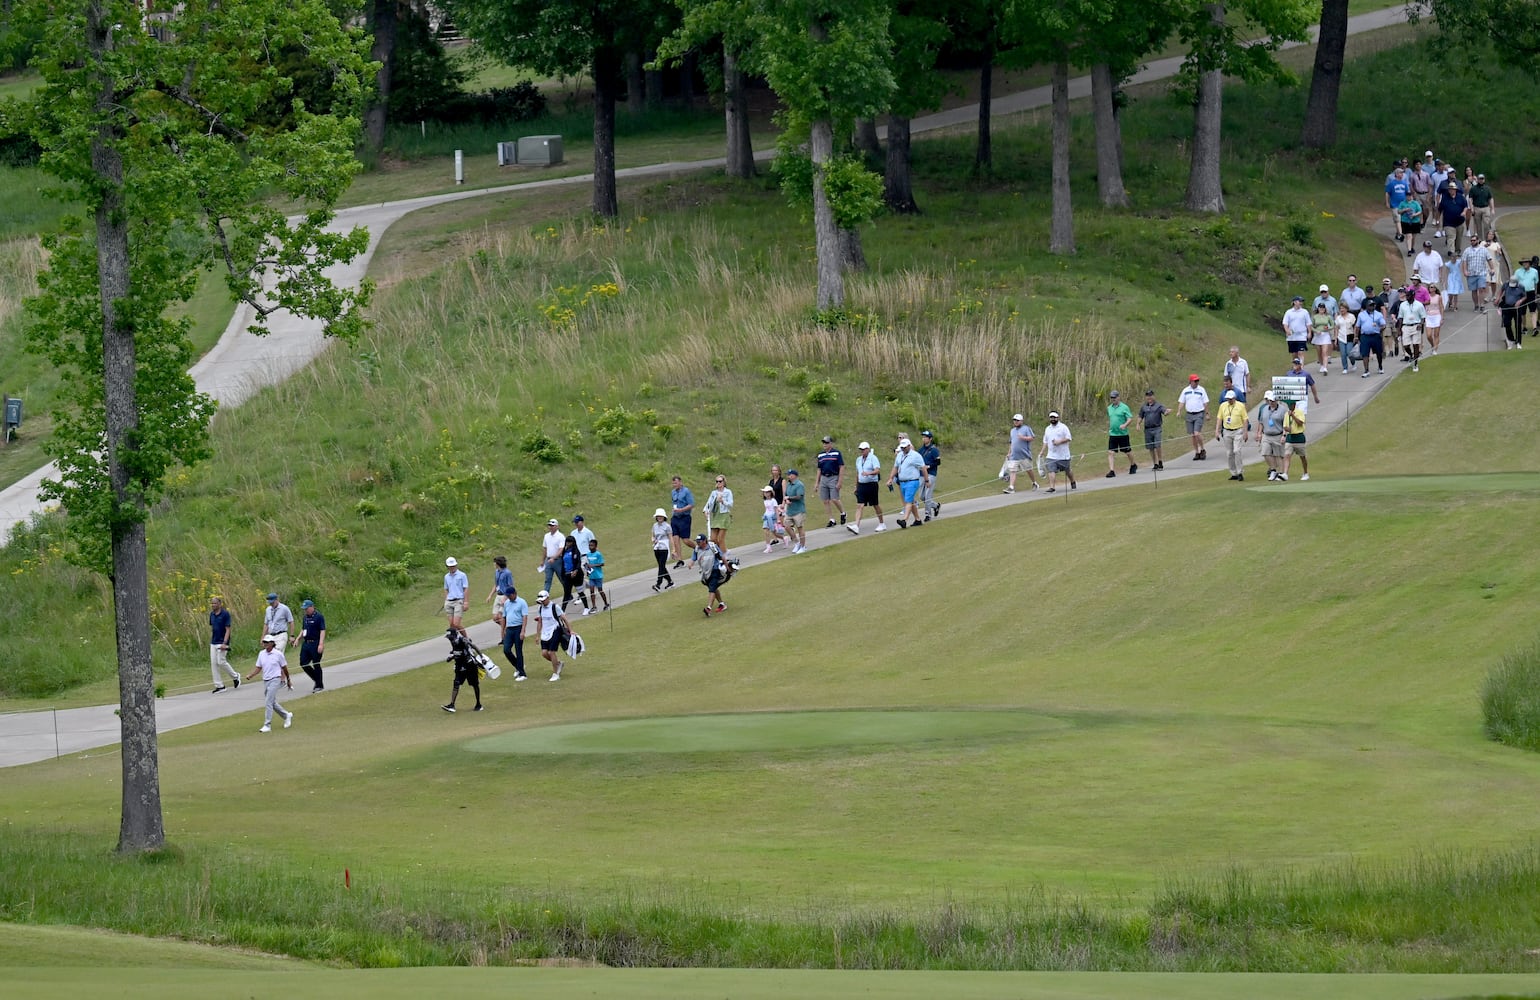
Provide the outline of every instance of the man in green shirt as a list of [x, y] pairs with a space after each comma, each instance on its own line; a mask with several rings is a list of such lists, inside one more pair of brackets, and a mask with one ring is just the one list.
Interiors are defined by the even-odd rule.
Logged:
[[787, 471], [783, 489], [784, 503], [783, 522], [786, 528], [788, 542], [792, 554], [805, 553], [805, 542], [806, 488], [795, 468]]
[[1129, 456], [1128, 474], [1136, 474], [1138, 466], [1132, 459], [1130, 439], [1130, 431], [1133, 421], [1133, 414], [1130, 408], [1121, 401], [1119, 391], [1113, 390], [1109, 395], [1110, 403], [1107, 409], [1109, 423], [1108, 440], [1108, 457], [1109, 471], [1105, 478], [1115, 478], [1115, 457], [1118, 452]]

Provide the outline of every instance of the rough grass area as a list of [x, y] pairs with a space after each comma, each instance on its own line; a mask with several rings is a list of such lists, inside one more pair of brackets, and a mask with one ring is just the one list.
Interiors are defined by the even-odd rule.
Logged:
[[1528, 850], [1476, 864], [1441, 857], [1383, 870], [1333, 869], [1290, 880], [1255, 882], [1244, 873], [1168, 889], [1144, 912], [1112, 913], [1033, 893], [996, 906], [949, 905], [921, 914], [806, 912], [797, 920], [736, 915], [711, 898], [578, 904], [549, 893], [534, 896], [360, 877], [347, 889], [337, 873], [295, 872], [252, 857], [204, 851], [152, 862], [108, 858], [81, 837], [27, 835], [8, 827], [0, 832], [0, 916], [9, 921], [76, 924], [372, 968], [431, 965], [505, 965], [553, 959], [622, 967], [751, 967], [867, 969], [1376, 972], [1535, 972], [1540, 963], [1528, 950], [1529, 930], [1540, 911], [1529, 888], [1540, 875], [1540, 855]]
[[1540, 749], [1540, 644], [1534, 644], [1524, 649], [1507, 655], [1489, 673], [1481, 692], [1481, 704], [1486, 732], [1494, 740], [1512, 746], [1534, 751]]

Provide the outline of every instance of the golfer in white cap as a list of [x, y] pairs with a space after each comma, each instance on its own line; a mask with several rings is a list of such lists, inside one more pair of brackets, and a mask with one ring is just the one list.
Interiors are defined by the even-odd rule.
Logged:
[[857, 473], [856, 496], [857, 509], [855, 522], [845, 526], [853, 534], [859, 534], [865, 508], [870, 505], [875, 511], [878, 519], [877, 532], [885, 531], [886, 526], [879, 500], [879, 488], [882, 471], [881, 462], [872, 452], [870, 442], [862, 441], [858, 446], [858, 456], [854, 463]]
[[463, 632], [462, 618], [465, 608], [469, 583], [467, 575], [459, 569], [456, 558], [451, 556], [445, 559], [446, 571], [444, 578], [444, 598], [443, 611], [448, 614], [450, 627]]
[[543, 656], [552, 666], [552, 674], [549, 680], [555, 682], [560, 680], [562, 665], [559, 655], [563, 644], [563, 635], [569, 625], [563, 613], [550, 598], [549, 591], [543, 590], [536, 595], [536, 612], [540, 628], [540, 644]]
[[286, 710], [276, 701], [281, 686], [293, 690], [287, 667], [286, 658], [278, 644], [285, 636], [266, 634], [261, 640], [262, 648], [257, 657], [254, 669], [245, 676], [248, 681], [259, 673], [263, 676], [265, 691], [265, 718], [259, 733], [270, 733], [272, 717], [275, 711], [284, 718], [284, 729], [292, 725], [294, 713]]

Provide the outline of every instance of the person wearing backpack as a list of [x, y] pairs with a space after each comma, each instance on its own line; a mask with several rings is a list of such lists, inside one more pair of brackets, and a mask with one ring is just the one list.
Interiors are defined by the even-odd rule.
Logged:
[[702, 585], [708, 590], [708, 602], [703, 611], [707, 617], [725, 612], [727, 608], [720, 592], [721, 588], [730, 577], [733, 566], [724, 556], [720, 548], [703, 534], [698, 534], [695, 539], [696, 551], [696, 564], [700, 572]]
[[549, 591], [541, 590], [536, 597], [536, 612], [539, 623], [541, 654], [552, 666], [551, 682], [560, 681], [562, 666], [560, 652], [566, 644], [570, 631], [567, 620], [563, 612], [553, 605]]

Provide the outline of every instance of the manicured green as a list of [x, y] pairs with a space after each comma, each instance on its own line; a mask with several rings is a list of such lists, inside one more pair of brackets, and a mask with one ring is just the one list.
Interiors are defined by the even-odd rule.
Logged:
[[[790, 995], [811, 1000], [842, 1000], [854, 996], [879, 996], [893, 1000], [928, 1000], [941, 996], [961, 1000], [1137, 1000], [1290, 1000], [1307, 995], [1315, 1000], [1449, 1000], [1458, 995], [1477, 1000], [1468, 990], [1532, 991], [1540, 987], [1534, 976], [1294, 976], [1286, 975], [995, 973], [944, 972], [930, 973], [777, 971], [769, 970], [626, 970], [586, 969], [327, 971], [218, 973], [180, 969], [98, 971], [7, 969], [7, 994], [21, 1000], [52, 1000], [56, 997], [108, 991], [127, 1000], [196, 1000], [235, 992], [255, 996], [282, 996], [298, 1000], [331, 1000], [364, 994], [384, 1000], [405, 1000], [448, 993], [471, 1000], [515, 995], [532, 1000], [580, 1000], [596, 996], [624, 996], [638, 1000], [706, 1000], [729, 996], [739, 1000], [782, 1000]], [[1540, 994], [1505, 992], [1485, 1000], [1523, 1000]]]

